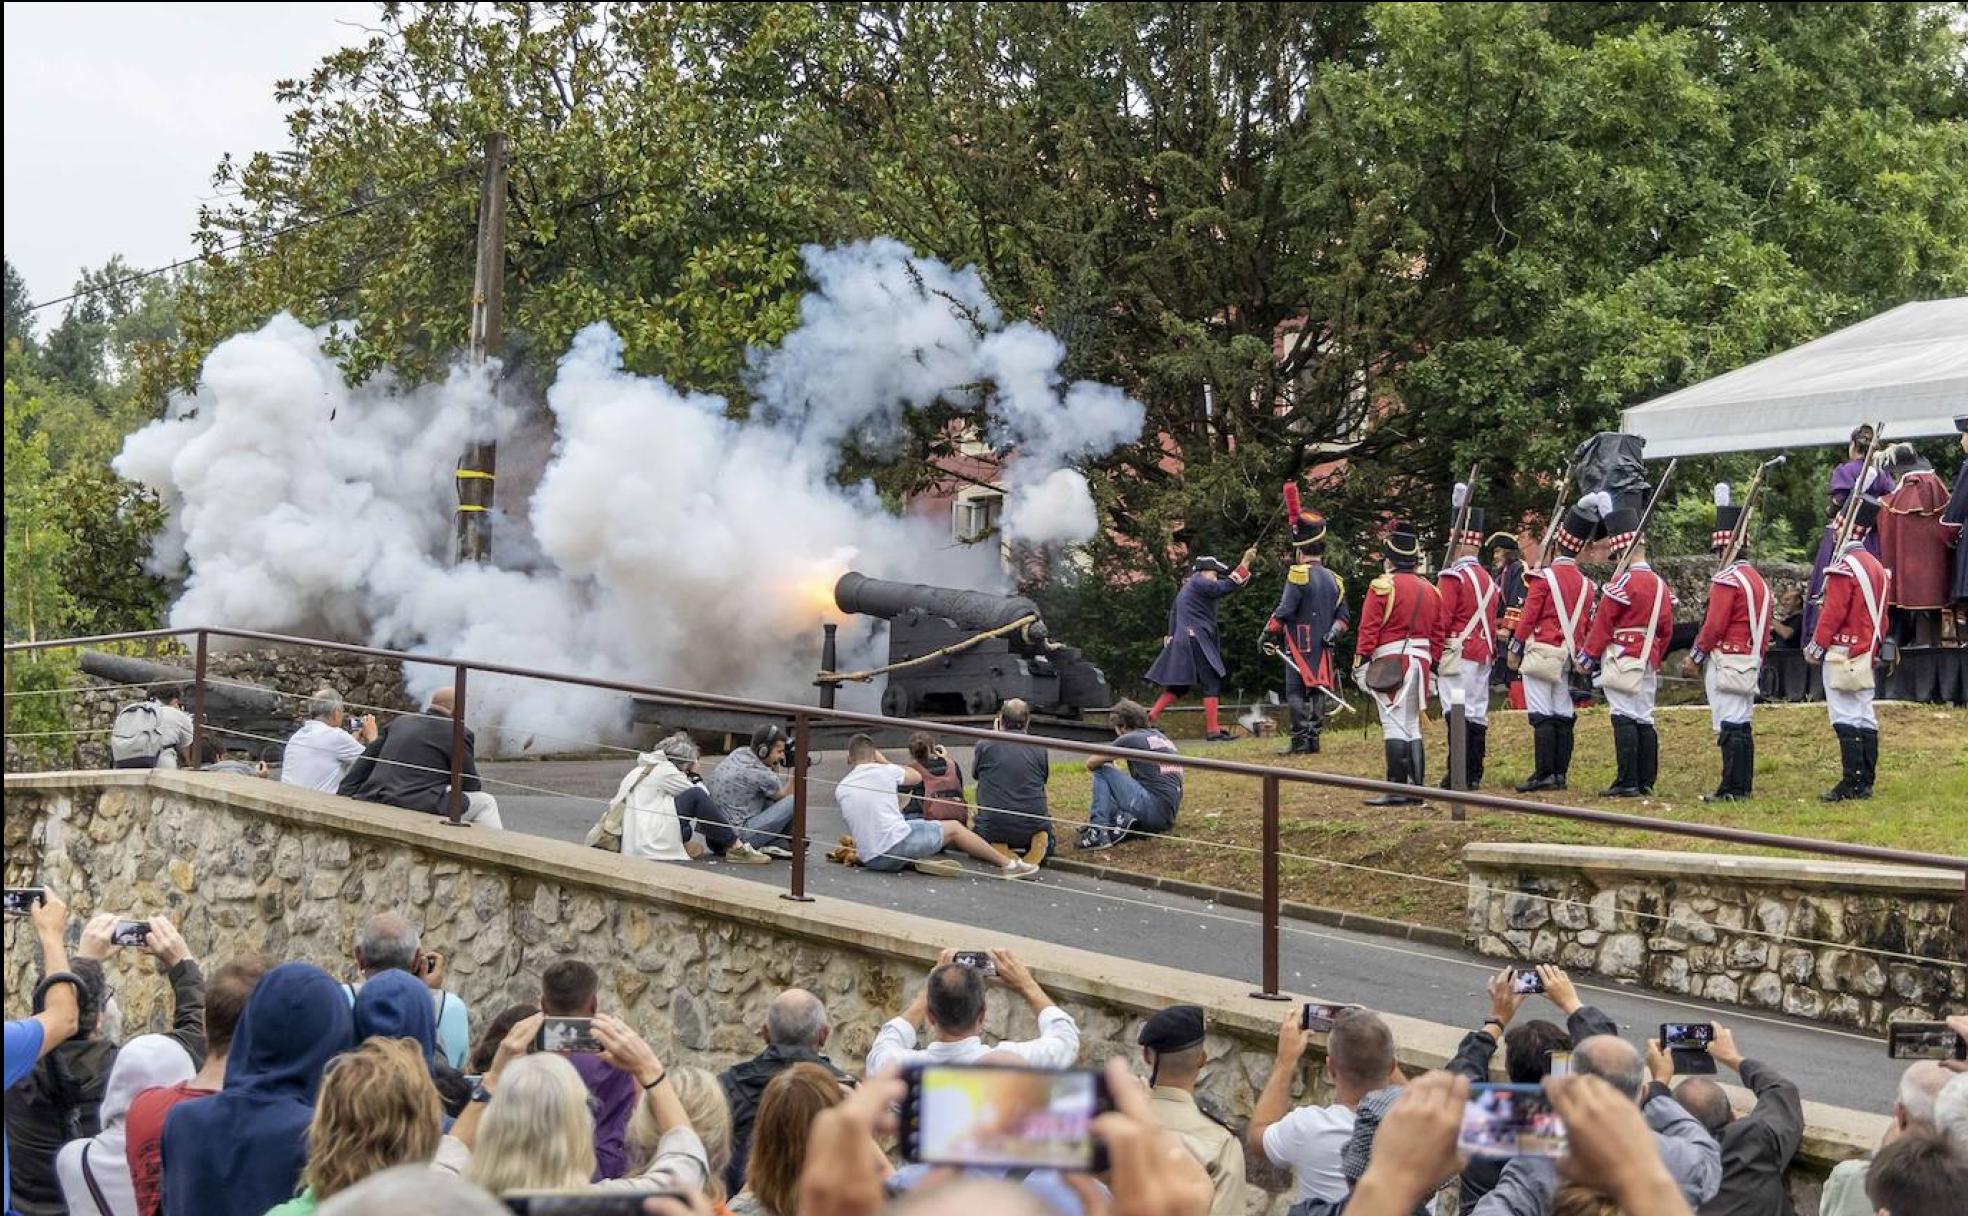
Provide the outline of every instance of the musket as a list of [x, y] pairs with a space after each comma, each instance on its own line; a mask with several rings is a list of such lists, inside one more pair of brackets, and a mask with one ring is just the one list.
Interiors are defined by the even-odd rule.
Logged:
[[1781, 454], [1759, 464], [1745, 492], [1742, 507], [1735, 530], [1717, 566], [1718, 574], [1738, 560], [1745, 545], [1757, 493], [1767, 470], [1786, 461], [1788, 455]]
[[1572, 474], [1572, 467], [1568, 465], [1558, 484], [1554, 505], [1548, 525], [1540, 544], [1538, 570], [1550, 565], [1550, 549], [1561, 520], [1564, 507], [1566, 493]]
[[1446, 569], [1451, 561], [1458, 537], [1466, 528], [1476, 482], [1480, 467], [1480, 463], [1473, 465], [1467, 481], [1460, 484], [1463, 491], [1460, 501], [1454, 503], [1450, 528], [1441, 569]]
[[[1849, 542], [1851, 534], [1856, 526], [1856, 517], [1863, 500], [1867, 495], [1873, 473], [1873, 462], [1878, 450], [1884, 424], [1883, 419], [1872, 426], [1872, 437], [1862, 457], [1861, 468], [1857, 480], [1838, 514], [1830, 558], [1835, 561]], [[1809, 600], [1813, 606], [1822, 605], [1826, 588], [1821, 581], [1818, 592]]]
[[1654, 489], [1640, 519], [1632, 540], [1621, 555], [1615, 567], [1612, 578], [1616, 579], [1628, 570], [1634, 549], [1644, 542], [1647, 526], [1678, 464], [1678, 457], [1671, 459]]

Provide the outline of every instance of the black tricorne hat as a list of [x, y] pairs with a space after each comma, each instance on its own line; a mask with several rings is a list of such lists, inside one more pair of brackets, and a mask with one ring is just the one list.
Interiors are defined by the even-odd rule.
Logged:
[[1204, 1042], [1206, 1023], [1203, 1009], [1194, 1005], [1176, 1005], [1160, 1011], [1147, 1019], [1138, 1035], [1138, 1044], [1159, 1054], [1185, 1050], [1196, 1046]]
[[1507, 532], [1500, 531], [1491, 534], [1482, 541], [1482, 548], [1486, 552], [1501, 548], [1514, 553], [1521, 552], [1521, 546], [1516, 536]]
[[1216, 557], [1209, 555], [1199, 555], [1193, 559], [1191, 565], [1192, 573], [1199, 573], [1205, 571], [1212, 571], [1219, 574], [1228, 574], [1232, 572], [1232, 568]]

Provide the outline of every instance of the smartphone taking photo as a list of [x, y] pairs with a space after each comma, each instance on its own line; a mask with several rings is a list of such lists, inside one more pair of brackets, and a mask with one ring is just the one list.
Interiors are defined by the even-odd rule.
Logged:
[[548, 1016], [543, 1021], [536, 1035], [534, 1047], [536, 1051], [570, 1054], [597, 1054], [603, 1051], [603, 1045], [592, 1035], [592, 1017]]
[[110, 932], [110, 943], [119, 946], [141, 946], [147, 942], [150, 930], [149, 922], [123, 919], [118, 919]]
[[4, 888], [4, 911], [6, 916], [27, 916], [35, 905], [45, 903], [45, 892], [41, 887], [31, 888]]
[[1546, 990], [1542, 977], [1535, 967], [1517, 969], [1512, 978], [1510, 991], [1514, 994], [1543, 994]]
[[1714, 1038], [1714, 1026], [1710, 1023], [1664, 1023], [1659, 1026], [1659, 1043], [1672, 1059], [1675, 1073], [1685, 1075], [1714, 1074], [1717, 1069], [1709, 1050]]
[[979, 972], [987, 978], [996, 977], [995, 963], [990, 954], [984, 951], [958, 951], [953, 958], [953, 962]]
[[900, 1145], [907, 1161], [949, 1166], [1096, 1172], [1106, 1169], [1105, 1154], [1092, 1132], [1093, 1119], [1113, 1106], [1101, 1073], [1090, 1069], [1054, 1070], [1005, 1065], [924, 1065], [904, 1071], [907, 1089], [901, 1105]]
[[1968, 1043], [1943, 1022], [1894, 1022], [1889, 1024], [1888, 1046], [1890, 1058], [1901, 1060], [1968, 1060]]
[[1357, 1006], [1345, 1003], [1327, 1002], [1306, 1002], [1302, 1008], [1301, 1017], [1301, 1026], [1305, 1031], [1315, 1033], [1326, 1033], [1331, 1031], [1341, 1015]]
[[601, 1192], [590, 1190], [563, 1191], [509, 1191], [500, 1196], [506, 1208], [519, 1216], [642, 1216], [645, 1201], [663, 1198], [679, 1200], [687, 1209], [691, 1206], [692, 1196], [677, 1191]]
[[1550, 1104], [1547, 1096], [1539, 1085], [1482, 1083], [1471, 1086], [1471, 1096], [1466, 1104], [1458, 1137], [1458, 1148], [1469, 1156], [1496, 1158], [1524, 1156], [1563, 1158], [1568, 1150], [1563, 1121]]
[[1555, 1050], [1549, 1053], [1549, 1066], [1547, 1072], [1549, 1076], [1566, 1076], [1572, 1073], [1571, 1063], [1572, 1053], [1568, 1050]]

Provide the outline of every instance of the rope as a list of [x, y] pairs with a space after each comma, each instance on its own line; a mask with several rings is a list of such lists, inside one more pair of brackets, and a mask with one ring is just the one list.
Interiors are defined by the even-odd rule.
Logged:
[[920, 656], [867, 670], [845, 673], [822, 671], [815, 677], [820, 683], [868, 682], [879, 675], [929, 662], [938, 658], [963, 651], [982, 642], [1013, 632], [1039, 620], [1037, 613], [1027, 615], [1007, 624]]

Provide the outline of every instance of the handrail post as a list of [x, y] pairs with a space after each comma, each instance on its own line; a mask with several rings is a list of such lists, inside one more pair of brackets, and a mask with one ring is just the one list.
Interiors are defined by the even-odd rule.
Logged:
[[1274, 774], [1263, 777], [1262, 963], [1262, 990], [1251, 994], [1258, 999], [1282, 1001], [1291, 999], [1279, 991], [1280, 958], [1279, 953], [1280, 921], [1279, 854], [1281, 850], [1280, 833], [1280, 786], [1278, 777]]
[[206, 721], [206, 689], [208, 650], [208, 631], [202, 628], [197, 631], [195, 643], [194, 674], [192, 694], [192, 722], [191, 755], [187, 767], [195, 769], [201, 766], [203, 757], [203, 739]]
[[[1462, 793], [1468, 789], [1467, 747], [1468, 737], [1467, 709], [1462, 697], [1458, 694], [1452, 696], [1448, 719], [1448, 733], [1450, 784], [1453, 791]], [[1460, 822], [1466, 819], [1466, 807], [1460, 800], [1451, 803], [1451, 820]], [[1425, 783], [1425, 774], [1419, 774], [1417, 778]]]
[[450, 770], [446, 809], [446, 821], [453, 826], [461, 826], [465, 800], [462, 784], [465, 753], [467, 677], [467, 669], [462, 663], [455, 667], [451, 741], [450, 746]]
[[787, 847], [791, 854], [789, 889], [781, 898], [799, 902], [812, 902], [805, 890], [809, 783], [807, 777], [807, 768], [811, 762], [809, 720], [805, 713], [795, 714], [794, 730], [793, 799], [793, 817]]

